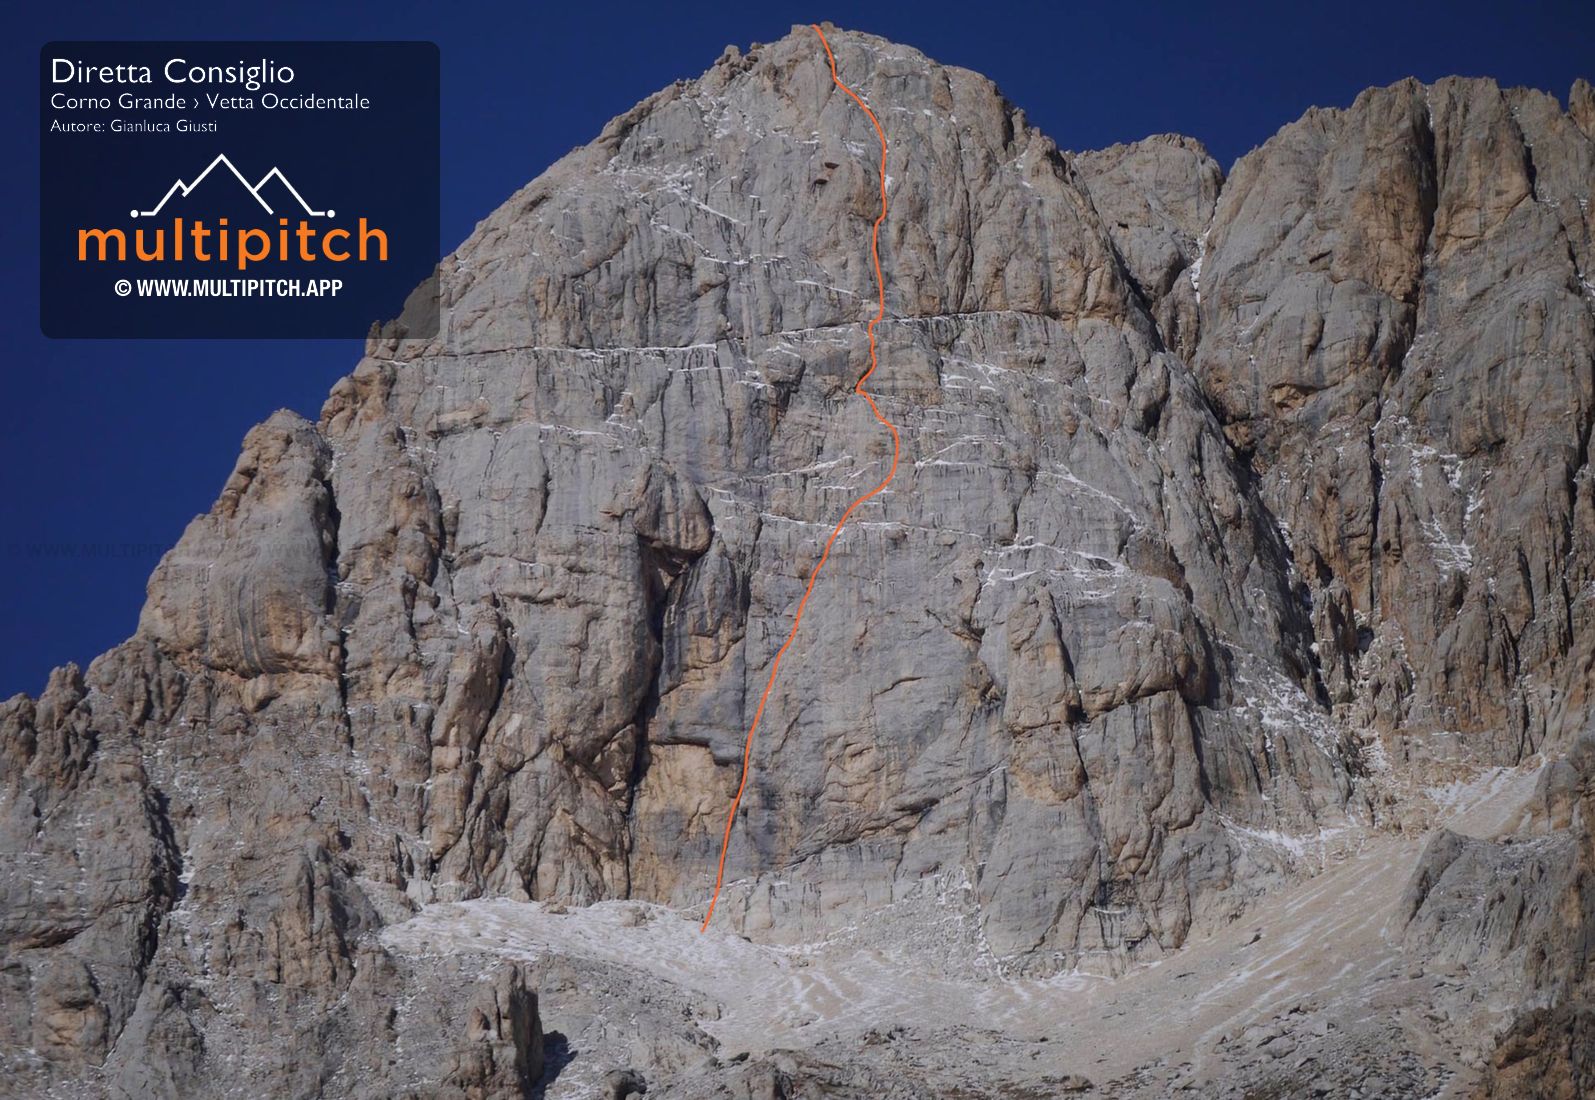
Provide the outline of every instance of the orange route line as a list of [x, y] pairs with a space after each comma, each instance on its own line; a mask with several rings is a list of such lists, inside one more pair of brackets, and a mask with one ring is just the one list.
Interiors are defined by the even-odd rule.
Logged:
[[878, 119], [860, 97], [839, 78], [830, 44], [818, 24], [812, 24], [826, 52], [834, 83], [861, 108], [873, 124], [881, 146], [880, 175], [881, 210], [872, 227], [871, 249], [878, 292], [878, 313], [867, 325], [870, 365], [855, 385], [854, 392], [866, 399], [875, 417], [892, 434], [893, 452], [890, 469], [881, 483], [852, 502], [835, 525], [820, 557], [810, 574], [805, 592], [798, 605], [790, 632], [775, 656], [770, 674], [748, 732], [744, 749], [740, 782], [728, 813], [713, 895], [699, 932], [707, 931], [721, 891], [727, 853], [737, 813], [746, 785], [754, 739], [784, 655], [796, 637], [806, 605], [834, 544], [848, 519], [859, 506], [882, 492], [894, 479], [898, 466], [901, 446], [898, 429], [882, 414], [864, 385], [878, 367], [875, 328], [885, 315], [884, 286], [878, 249], [879, 231], [887, 213], [886, 174], [887, 141]]

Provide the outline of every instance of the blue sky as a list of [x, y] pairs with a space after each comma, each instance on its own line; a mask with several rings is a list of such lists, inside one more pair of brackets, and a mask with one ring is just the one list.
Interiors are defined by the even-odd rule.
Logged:
[[40, 45], [57, 39], [426, 39], [439, 43], [442, 61], [442, 242], [448, 250], [510, 193], [649, 92], [707, 69], [725, 45], [772, 40], [795, 24], [826, 19], [908, 43], [937, 59], [985, 72], [1065, 149], [1091, 148], [1171, 130], [1201, 138], [1226, 166], [1311, 106], [1344, 106], [1365, 86], [1458, 73], [1543, 88], [1564, 100], [1575, 76], [1595, 77], [1595, 4], [1115, 4], [1094, 6], [916, 2], [857, 4], [426, 4], [394, 0], [379, 4], [194, 4], [64, 3], [16, 5], [6, 20], [3, 119], [14, 148], [0, 176], [14, 228], [0, 236], [0, 301], [6, 337], [0, 454], [0, 697], [41, 688], [50, 667], [72, 660], [83, 663], [133, 632], [149, 571], [194, 515], [207, 510], [231, 469], [245, 431], [281, 406], [315, 417], [328, 388], [357, 361], [359, 341], [50, 341], [39, 334], [37, 291], [38, 118], [37, 59]]

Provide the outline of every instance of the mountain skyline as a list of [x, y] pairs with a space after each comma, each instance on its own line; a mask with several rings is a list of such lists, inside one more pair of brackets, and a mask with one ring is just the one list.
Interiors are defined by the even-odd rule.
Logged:
[[[50, 668], [69, 660], [84, 662], [132, 632], [149, 573], [189, 520], [207, 507], [246, 430], [282, 406], [311, 416], [359, 348], [358, 340], [291, 343], [145, 341], [119, 346], [45, 340], [37, 333], [37, 229], [25, 218], [0, 273], [18, 356], [34, 366], [14, 380], [7, 431], [0, 439], [0, 468], [31, 473], [9, 477], [1, 516], [5, 562], [27, 576], [0, 628], [0, 695], [41, 688]], [[1169, 131], [1201, 138], [1224, 167], [1310, 106], [1346, 107], [1363, 87], [1387, 85], [1411, 74], [1430, 81], [1453, 72], [1483, 74], [1565, 96], [1595, 34], [1588, 5], [1552, 4], [1514, 15], [1487, 4], [1365, 8], [1379, 34], [1366, 34], [1358, 17], [1324, 23], [1311, 12], [1199, 12], [1177, 5], [1147, 8], [1153, 30], [1133, 29], [1109, 10], [1041, 13], [1018, 5], [989, 4], [973, 22], [963, 8], [891, 2], [835, 11], [842, 21], [920, 45], [939, 58], [987, 73], [1065, 148], [1097, 148]], [[656, 88], [692, 74], [727, 44], [774, 39], [815, 14], [801, 5], [766, 7], [757, 13], [665, 13], [645, 8], [575, 9], [537, 16], [485, 8], [446, 22], [422, 4], [405, 1], [383, 7], [382, 22], [401, 37], [434, 38], [445, 50], [446, 163], [443, 239], [456, 243], [507, 194]], [[14, 73], [33, 73], [41, 43], [81, 36], [83, 26], [111, 38], [363, 38], [371, 33], [370, 13], [293, 2], [231, 13], [191, 6], [138, 12], [96, 1], [71, 8], [32, 7], [21, 13], [6, 44]], [[0, 179], [13, 207], [36, 208], [37, 173], [27, 166]], [[567, 89], [586, 78], [583, 58], [601, 55], [614, 60], [602, 89], [574, 98]], [[1, 108], [15, 127], [30, 125], [36, 91], [19, 87]], [[527, 66], [519, 42], [562, 44]], [[87, 609], [70, 620], [50, 613], [67, 599]], [[161, 488], [141, 495], [123, 491], [122, 479]], [[188, 425], [182, 433], [149, 428], [177, 420]], [[473, 30], [485, 18], [498, 33]], [[336, 207], [335, 196], [307, 196]]]
[[1587, 1079], [1595, 974], [1585, 957], [1595, 911], [1595, 290], [1595, 88], [1581, 79], [1561, 98], [1483, 78], [1402, 79], [1286, 124], [1226, 172], [1200, 142], [1173, 134], [1070, 153], [984, 76], [867, 32], [801, 24], [650, 94], [504, 199], [441, 264], [437, 335], [374, 334], [310, 418], [279, 410], [249, 430], [218, 495], [159, 560], [131, 638], [1, 705], [0, 1049], [12, 1078], [37, 1091], [168, 1097], [221, 1094], [900, 1099], [945, 1095], [1567, 1096]]

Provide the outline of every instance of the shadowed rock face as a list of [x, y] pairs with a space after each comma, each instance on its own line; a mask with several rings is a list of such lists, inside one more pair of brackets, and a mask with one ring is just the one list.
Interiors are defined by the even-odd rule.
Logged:
[[[1422, 777], [1439, 758], [1501, 764], [1564, 748], [1588, 725], [1595, 640], [1590, 182], [1595, 173], [1595, 96], [1581, 82], [1566, 115], [1550, 97], [1462, 79], [1368, 91], [1347, 111], [1313, 111], [1223, 174], [1196, 141], [1168, 136], [1076, 156], [1061, 153], [982, 78], [866, 35], [835, 33], [838, 68], [880, 114], [890, 145], [878, 402], [903, 433], [904, 462], [890, 490], [861, 508], [839, 541], [770, 697], [715, 921], [766, 943], [820, 939], [932, 883], [962, 897], [987, 949], [1010, 973], [1117, 968], [1172, 951], [1287, 875], [1287, 863], [1235, 838], [1401, 818], [1369, 771]], [[870, 122], [834, 85], [814, 33], [804, 28], [647, 99], [514, 196], [442, 264], [444, 326], [435, 341], [376, 340], [312, 423], [284, 411], [253, 431], [219, 501], [160, 563], [136, 636], [90, 665], [2, 705], [0, 1044], [16, 1079], [142, 1096], [261, 1090], [299, 1095], [511, 1095], [542, 1073], [544, 1046], [530, 973], [502, 962], [479, 974], [389, 953], [371, 933], [429, 902], [491, 896], [577, 904], [628, 896], [689, 908], [705, 903], [749, 719], [822, 541], [845, 505], [882, 475], [890, 443], [853, 392], [875, 303], [867, 240], [878, 180]]]

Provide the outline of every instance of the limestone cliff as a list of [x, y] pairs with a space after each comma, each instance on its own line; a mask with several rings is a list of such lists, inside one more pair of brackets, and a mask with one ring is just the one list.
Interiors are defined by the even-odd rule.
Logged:
[[[1079, 156], [1060, 151], [983, 78], [866, 35], [835, 32], [838, 67], [878, 113], [890, 143], [878, 401], [902, 431], [905, 461], [890, 490], [863, 507], [835, 546], [756, 742], [717, 923], [762, 945], [812, 945], [935, 895], [911, 929], [954, 915], [995, 975], [1120, 974], [1224, 925], [1304, 870], [1286, 839], [1411, 827], [1424, 813], [1404, 793], [1464, 770], [1560, 756], [1590, 729], [1595, 683], [1595, 294], [1588, 192], [1595, 174], [1595, 94], [1581, 81], [1565, 114], [1552, 96], [1460, 79], [1368, 90], [1347, 110], [1313, 110], [1224, 173], [1195, 140], [1166, 136]], [[508, 200], [441, 267], [445, 320], [435, 340], [375, 339], [313, 423], [284, 411], [251, 432], [219, 499], [156, 568], [136, 636], [91, 664], [0, 705], [0, 1046], [13, 1081], [116, 1095], [518, 1095], [545, 1073], [543, 1014], [560, 995], [628, 999], [628, 978], [565, 975], [549, 957], [474, 964], [398, 951], [379, 934], [433, 904], [491, 897], [572, 906], [629, 898], [702, 913], [753, 707], [823, 538], [846, 503], [879, 478], [890, 445], [853, 391], [875, 302], [867, 233], [878, 199], [870, 121], [833, 84], [814, 33], [805, 27], [648, 98]], [[802, 1067], [709, 1068], [682, 1096], [802, 1079]], [[709, 1039], [674, 1022], [635, 1057], [676, 1074]], [[1544, 917], [1542, 942], [1566, 945], [1577, 905]], [[1587, 847], [1582, 814], [1543, 827]], [[1419, 872], [1433, 879], [1456, 861], [1432, 850]], [[1426, 888], [1407, 902], [1418, 922], [1436, 913]]]

